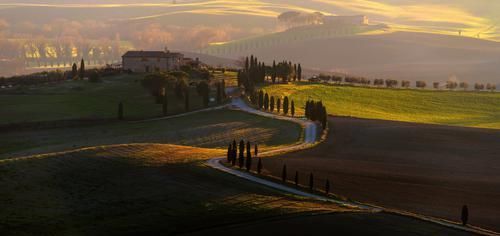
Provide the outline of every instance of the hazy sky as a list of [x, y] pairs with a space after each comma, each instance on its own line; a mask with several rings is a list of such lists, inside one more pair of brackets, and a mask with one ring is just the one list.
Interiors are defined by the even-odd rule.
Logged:
[[354, 0], [301, 0], [297, 1], [271, 0], [212, 0], [187, 1], [179, 0], [175, 1], [146, 0], [38, 0], [1, 0], [0, 8], [24, 7], [33, 6], [48, 8], [80, 8], [85, 11], [91, 8], [103, 8], [116, 10], [122, 8], [150, 9], [151, 11], [141, 11], [142, 14], [134, 14], [122, 18], [121, 20], [144, 20], [182, 14], [250, 16], [257, 18], [273, 18], [282, 12], [290, 10], [307, 11], [320, 11], [327, 14], [341, 15], [350, 14], [365, 14], [374, 22], [386, 23], [396, 29], [448, 33], [455, 33], [462, 29], [463, 35], [475, 36], [480, 33], [482, 38], [500, 39], [500, 31], [498, 27], [500, 20], [500, 1], [496, 0]]

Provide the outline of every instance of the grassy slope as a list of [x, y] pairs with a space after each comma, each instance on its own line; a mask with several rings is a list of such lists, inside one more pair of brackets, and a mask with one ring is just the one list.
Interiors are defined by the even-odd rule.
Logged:
[[329, 113], [336, 115], [413, 122], [451, 125], [472, 127], [493, 128], [500, 129], [500, 93], [449, 91], [390, 89], [367, 88], [301, 83], [303, 84], [274, 85], [263, 87], [271, 95], [288, 95], [296, 102], [299, 115], [303, 113], [303, 105], [307, 99], [322, 100], [327, 107]]
[[144, 142], [169, 143], [201, 147], [218, 148], [224, 148], [231, 140], [242, 138], [252, 141], [259, 141], [261, 148], [283, 145], [296, 142], [299, 138], [301, 133], [301, 127], [294, 123], [270, 119], [238, 111], [220, 110], [200, 113], [182, 117], [165, 120], [151, 121], [138, 123], [118, 122], [104, 125], [67, 128], [32, 130], [13, 132], [5, 132], [0, 135], [0, 139], [5, 141], [0, 142], [0, 157], [8, 157], [14, 154], [30, 154], [64, 150], [82, 146]]
[[314, 211], [342, 211], [347, 210], [331, 204], [318, 203], [283, 195], [251, 183], [202, 166], [204, 159], [223, 154], [225, 150], [196, 148], [181, 146], [144, 144], [142, 145], [121, 145], [110, 147], [103, 147], [77, 152], [72, 152], [60, 155], [45, 155], [27, 159], [0, 161], [0, 187], [2, 191], [0, 198], [0, 230], [2, 234], [13, 234], [20, 235], [33, 233], [40, 234], [136, 234], [141, 232], [169, 234], [229, 223], [260, 219], [265, 217]]
[[[139, 118], [159, 116], [163, 113], [161, 105], [155, 104], [154, 99], [136, 80], [141, 79], [143, 75], [120, 75], [112, 77], [105, 77], [103, 83], [90, 83], [87, 81], [69, 81], [59, 84], [36, 87], [26, 87], [18, 89], [18, 92], [23, 94], [8, 95], [0, 93], [0, 124], [55, 120], [91, 118], [115, 118], [117, 115], [117, 108], [120, 101], [124, 101], [124, 109], [126, 118]], [[177, 99], [171, 91], [169, 101], [169, 113], [173, 114], [184, 112], [184, 103], [183, 99]], [[197, 94], [193, 87], [190, 93], [191, 110], [202, 108], [201, 99]]]

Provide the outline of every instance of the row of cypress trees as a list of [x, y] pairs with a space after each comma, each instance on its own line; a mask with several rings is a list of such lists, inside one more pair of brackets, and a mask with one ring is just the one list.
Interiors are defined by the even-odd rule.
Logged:
[[252, 103], [262, 110], [273, 112], [276, 110], [279, 113], [283, 112], [284, 115], [288, 115], [290, 113], [291, 117], [295, 115], [295, 105], [294, 101], [289, 99], [288, 96], [285, 96], [282, 102], [281, 97], [268, 96], [270, 95], [261, 90], [256, 94], [252, 94], [250, 99]]
[[286, 83], [291, 80], [296, 81], [296, 80], [300, 81], [302, 78], [302, 69], [301, 64], [294, 64], [290, 61], [284, 61], [277, 63], [274, 60], [272, 66], [266, 66], [265, 62], [260, 62], [257, 57], [251, 55], [250, 57], [246, 56], [244, 64], [244, 68], [238, 71], [237, 79], [238, 81], [238, 86], [244, 86], [246, 93], [252, 93], [255, 89], [255, 85], [262, 83], [268, 78], [270, 77], [272, 83], [276, 83], [279, 77], [281, 78], [281, 82]]
[[[234, 141], [228, 145], [227, 154], [227, 162], [234, 166], [237, 164], [241, 170], [244, 166], [248, 172], [252, 167], [252, 159], [251, 145], [250, 141], [246, 141], [246, 146], [244, 140], [240, 140], [239, 144], [238, 146], [236, 140], [232, 140]], [[262, 168], [262, 162], [259, 157], [257, 167], [257, 171], [260, 175]], [[258, 157], [258, 145], [254, 143], [254, 158]], [[245, 150], [246, 152], [246, 158], [245, 155]]]
[[[286, 183], [288, 180], [287, 168], [286, 164], [284, 164], [282, 170], [282, 182]], [[310, 191], [313, 192], [314, 188], [314, 176], [312, 172], [309, 175], [309, 186], [308, 186]], [[325, 187], [324, 189], [326, 194], [328, 194], [330, 191], [330, 182], [328, 178], [325, 183]], [[297, 170], [295, 173], [294, 179], [294, 183], [297, 187], [299, 184], [299, 173]]]
[[327, 119], [328, 113], [327, 115], [326, 107], [322, 104], [321, 100], [317, 102], [313, 100], [309, 100], [306, 102], [305, 109], [305, 117], [313, 121], [317, 121], [321, 123], [323, 129], [325, 129], [327, 125]]
[[78, 68], [76, 63], [73, 63], [72, 68], [72, 70], [71, 75], [73, 79], [83, 79], [85, 76], [85, 62], [82, 58], [81, 60], [80, 64], [80, 68]]

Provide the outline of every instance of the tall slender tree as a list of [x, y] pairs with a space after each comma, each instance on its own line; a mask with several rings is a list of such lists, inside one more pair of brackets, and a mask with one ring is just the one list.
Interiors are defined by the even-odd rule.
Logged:
[[227, 153], [227, 163], [230, 163], [232, 159], [232, 147], [231, 142], [228, 146]]
[[244, 158], [245, 144], [243, 140], [240, 140], [239, 149], [239, 157], [238, 162], [240, 170], [242, 167], [243, 169], [244, 163]]
[[258, 155], [258, 145], [256, 142], [254, 145], [254, 154], [256, 158]]
[[302, 77], [302, 70], [300, 62], [298, 65], [297, 72], [297, 77], [299, 82], [301, 81]]
[[283, 102], [283, 112], [286, 116], [288, 114], [289, 108], [289, 101], [287, 96], [285, 96]]
[[275, 105], [275, 101], [274, 96], [271, 96], [270, 99], [269, 106], [269, 110], [272, 112], [274, 112]]
[[279, 96], [276, 103], [277, 108], [277, 112], [280, 113], [281, 111], [281, 99]]
[[71, 77], [72, 75], [71, 79], [76, 79], [78, 76], [78, 68], [76, 63], [73, 63], [72, 68], [72, 70]]
[[263, 108], [264, 100], [264, 93], [261, 89], [259, 92], [258, 105], [260, 110], [261, 109]]
[[295, 114], [295, 107], [293, 99], [291, 102], [291, 112], [292, 118]]
[[250, 171], [252, 163], [251, 150], [251, 145], [249, 141], [247, 141], [247, 149], [246, 164], [245, 162], [246, 166], [246, 170], [249, 171]]
[[462, 224], [465, 225], [463, 226], [467, 225], [469, 216], [469, 213], [467, 205], [463, 205], [461, 215]]
[[258, 174], [262, 174], [261, 173], [263, 166], [261, 158], [259, 156], [258, 160], [257, 169]]
[[83, 79], [85, 76], [85, 63], [82, 57], [80, 64], [79, 75], [80, 79]]
[[217, 104], [221, 104], [223, 95], [222, 90], [222, 84], [221, 82], [217, 82], [216, 85], [216, 98]]
[[269, 104], [270, 100], [269, 102], [269, 97], [268, 93], [265, 93], [264, 100], [264, 110], [267, 110], [265, 111], [269, 110]]

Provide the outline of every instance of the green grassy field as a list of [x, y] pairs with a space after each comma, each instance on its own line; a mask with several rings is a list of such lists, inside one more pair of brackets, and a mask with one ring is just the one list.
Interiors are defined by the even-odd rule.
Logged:
[[[61, 120], [74, 119], [93, 119], [116, 118], [119, 101], [124, 101], [124, 111], [126, 119], [137, 119], [162, 115], [162, 106], [154, 103], [154, 98], [143, 88], [138, 80], [142, 79], [143, 75], [120, 75], [111, 77], [104, 77], [102, 83], [91, 83], [87, 81], [67, 81], [62, 83], [32, 87], [22, 87], [12, 91], [0, 91], [0, 124]], [[184, 112], [184, 101], [175, 97], [171, 91], [169, 101], [169, 114], [175, 114]], [[190, 110], [202, 109], [202, 99], [197, 93], [195, 88], [191, 88], [190, 97]]]
[[209, 148], [225, 148], [234, 139], [244, 138], [253, 142], [258, 141], [261, 148], [270, 148], [297, 142], [301, 134], [301, 127], [294, 123], [281, 121], [262, 117], [238, 111], [224, 110], [218, 110], [199, 113], [181, 117], [164, 120], [150, 121], [137, 123], [123, 122], [115, 122], [101, 125], [65, 128], [31, 130], [4, 132], [0, 133], [0, 158], [38, 153], [43, 153], [70, 149], [87, 146], [143, 142], [168, 143]]
[[312, 201], [282, 194], [230, 175], [207, 168], [203, 164], [206, 158], [223, 155], [225, 150], [204, 149], [172, 145], [144, 144], [142, 145], [123, 145], [103, 147], [58, 155], [47, 155], [26, 159], [0, 161], [0, 188], [2, 192], [0, 196], [0, 234], [7, 235], [110, 235], [122, 234], [133, 235], [143, 233], [168, 235], [233, 223], [246, 223], [271, 217], [301, 214], [301, 212], [328, 212], [351, 211], [338, 205]]
[[264, 86], [264, 90], [271, 95], [286, 95], [295, 101], [298, 114], [303, 114], [304, 103], [309, 99], [322, 100], [327, 107], [329, 114], [345, 116], [424, 123], [500, 129], [500, 93], [482, 92], [443, 91], [405, 89], [392, 89], [370, 88], [303, 83], [295, 83], [284, 85], [272, 85]]

